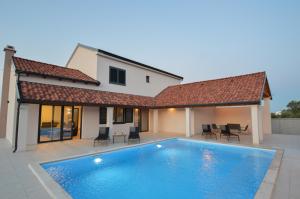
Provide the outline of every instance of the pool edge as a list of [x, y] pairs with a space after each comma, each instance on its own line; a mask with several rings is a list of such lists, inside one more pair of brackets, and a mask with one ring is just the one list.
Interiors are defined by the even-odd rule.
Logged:
[[283, 149], [277, 148], [273, 148], [264, 146], [236, 144], [232, 143], [229, 144], [203, 140], [197, 140], [189, 138], [174, 137], [170, 138], [160, 139], [142, 143], [125, 146], [121, 146], [113, 148], [107, 149], [102, 149], [91, 152], [78, 155], [67, 156], [46, 161], [41, 161], [33, 163], [28, 164], [28, 166], [33, 173], [39, 181], [49, 194], [51, 198], [68, 199], [72, 198], [44, 169], [41, 164], [53, 162], [66, 160], [80, 157], [85, 156], [89, 156], [101, 153], [109, 152], [129, 148], [136, 147], [158, 142], [176, 139], [189, 141], [202, 142], [233, 146], [242, 147], [271, 150], [275, 150], [275, 155], [255, 195], [254, 199], [271, 199], [274, 191], [280, 168], [284, 151]]
[[235, 143], [224, 143], [216, 142], [208, 140], [197, 140], [190, 138], [177, 138], [180, 140], [186, 140], [196, 142], [207, 142], [220, 145], [226, 145], [238, 147], [254, 148], [258, 149], [271, 150], [275, 150], [275, 154], [273, 159], [256, 193], [254, 197], [254, 199], [270, 199], [272, 198], [276, 183], [279, 173], [281, 165], [284, 152], [284, 150], [280, 148], [275, 147], [271, 147], [260, 145], [239, 144]]
[[56, 199], [72, 199], [72, 198], [56, 181], [41, 167], [39, 163], [32, 163], [28, 164], [29, 169], [31, 170], [34, 175], [42, 185], [47, 192], [51, 198]]
[[72, 199], [72, 197], [53, 179], [41, 165], [41, 164], [53, 162], [66, 160], [80, 157], [85, 156], [93, 155], [101, 153], [109, 152], [129, 148], [145, 145], [158, 142], [170, 140], [175, 139], [179, 139], [176, 137], [172, 137], [174, 138], [167, 138], [150, 141], [142, 143], [125, 146], [123, 146], [107, 149], [102, 149], [91, 152], [78, 155], [75, 155], [58, 158], [46, 161], [40, 161], [28, 164], [28, 167], [44, 188], [52, 199]]
[[255, 195], [254, 199], [271, 199], [273, 195], [276, 183], [279, 173], [281, 165], [284, 152], [284, 150], [282, 149], [275, 149], [276, 151], [275, 157], [273, 159], [261, 184]]

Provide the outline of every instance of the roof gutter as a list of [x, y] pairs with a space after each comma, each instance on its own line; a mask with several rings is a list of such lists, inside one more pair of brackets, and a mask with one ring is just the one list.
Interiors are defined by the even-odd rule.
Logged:
[[166, 108], [177, 108], [194, 107], [206, 107], [223, 106], [233, 106], [250, 105], [259, 105], [261, 103], [259, 99], [258, 101], [250, 101], [238, 102], [222, 103], [205, 104], [188, 104], [176, 105], [154, 106], [153, 108], [161, 109]]
[[192, 104], [172, 105], [161, 105], [163, 106], [155, 105], [138, 105], [130, 104], [132, 105], [120, 104], [110, 104], [102, 103], [104, 104], [96, 103], [90, 103], [74, 102], [60, 101], [40, 100], [28, 99], [24, 99], [23, 98], [22, 103], [41, 104], [60, 105], [72, 105], [91, 106], [104, 106], [111, 107], [116, 106], [121, 107], [134, 108], [136, 107], [154, 109], [174, 108], [197, 107], [205, 107], [224, 106], [235, 106], [258, 105], [260, 104], [260, 100], [256, 101], [233, 102], [229, 103], [224, 103], [204, 104]]

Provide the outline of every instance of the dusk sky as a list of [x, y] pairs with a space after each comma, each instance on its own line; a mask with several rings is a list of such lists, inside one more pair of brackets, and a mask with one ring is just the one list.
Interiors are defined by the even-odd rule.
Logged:
[[0, 62], [0, 71], [3, 72], [4, 53], [2, 49], [8, 44], [15, 46], [18, 56], [64, 66], [78, 42], [102, 49], [180, 75], [184, 77], [184, 83], [262, 71], [266, 71], [273, 96], [272, 111], [282, 110], [291, 99], [300, 100], [300, 1], [264, 1], [260, 0], [244, 1], [216, 1], [212, 0], [202, 1], [178, 1], [174, 0], [154, 1], [98, 1], [61, 1], [56, 0], [46, 1], [0, 1], [0, 45], [1, 51]]

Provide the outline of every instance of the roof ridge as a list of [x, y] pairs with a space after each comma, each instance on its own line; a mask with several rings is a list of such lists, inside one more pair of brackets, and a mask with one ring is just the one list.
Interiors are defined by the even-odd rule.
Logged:
[[234, 78], [247, 76], [259, 74], [266, 74], [266, 72], [264, 71], [260, 71], [262, 72], [258, 72], [245, 74], [230, 76], [221, 78], [213, 79], [206, 80], [200, 81], [191, 82], [182, 84], [174, 85], [168, 87], [170, 87], [183, 86], [191, 84], [204, 83], [206, 82], [217, 81], [221, 80]]

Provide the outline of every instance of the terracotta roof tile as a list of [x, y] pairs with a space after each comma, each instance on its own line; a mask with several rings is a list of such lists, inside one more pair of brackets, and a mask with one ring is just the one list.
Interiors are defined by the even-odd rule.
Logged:
[[128, 106], [149, 107], [153, 106], [153, 98], [149, 97], [134, 95], [119, 93], [110, 92], [79, 88], [62, 86], [53, 85], [21, 81], [19, 85], [23, 102], [36, 103], [50, 103], [67, 104], [90, 105], [113, 105]]
[[26, 59], [17, 57], [13, 57], [13, 61], [17, 72], [20, 72], [29, 74], [33, 74], [42, 76], [46, 76], [59, 78], [82, 82], [95, 84], [99, 86], [100, 82], [92, 78], [78, 70], [59, 66], [40, 62]]
[[264, 87], [266, 76], [265, 72], [259, 72], [261, 73], [256, 73], [238, 76], [219, 79], [198, 82], [178, 85], [168, 87], [155, 97], [155, 105], [159, 107], [172, 107], [190, 105], [207, 105], [238, 104], [252, 104], [250, 103], [258, 104], [262, 96], [262, 92]]
[[158, 107], [156, 108], [173, 107], [202, 106], [234, 105], [259, 104], [262, 97], [271, 97], [270, 90], [267, 81], [265, 72], [257, 73], [238, 76], [206, 81], [184, 84], [172, 86], [168, 87], [155, 97], [149, 97], [127, 94], [93, 90], [80, 88], [53, 85], [28, 82], [24, 81], [20, 82], [20, 92], [23, 102], [34, 103], [51, 103], [87, 105], [112, 105], [144, 107]]

